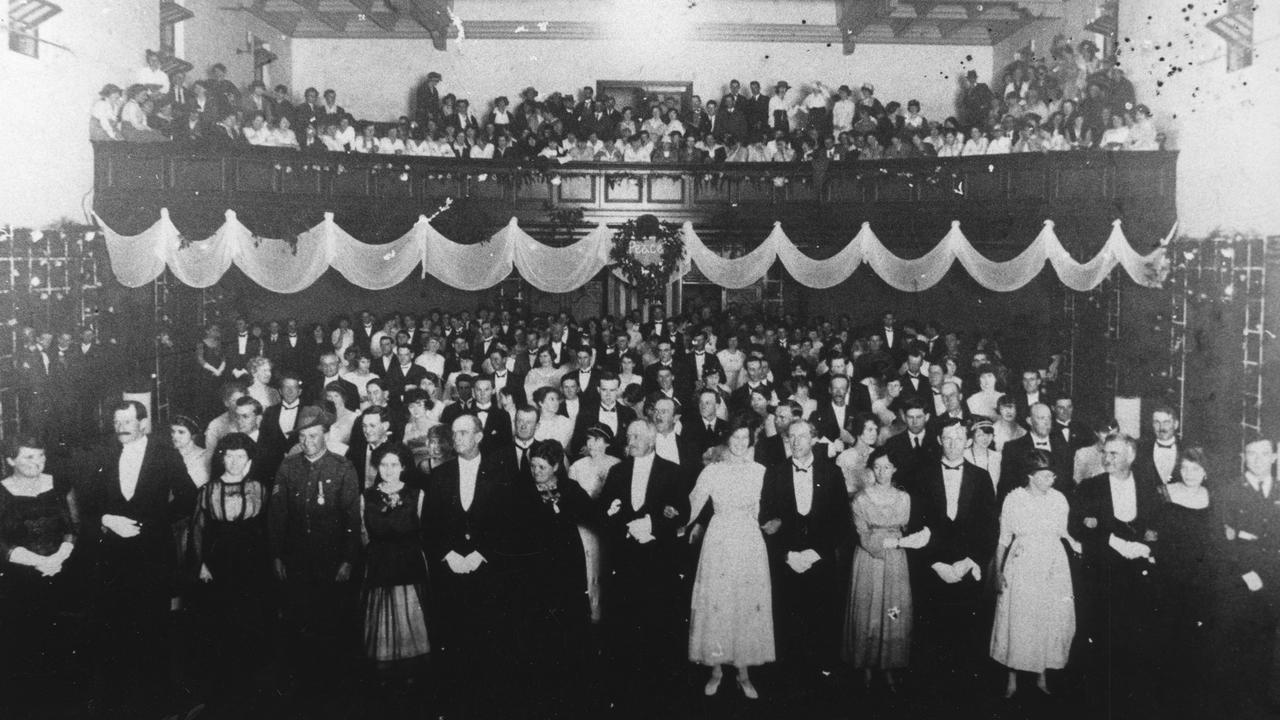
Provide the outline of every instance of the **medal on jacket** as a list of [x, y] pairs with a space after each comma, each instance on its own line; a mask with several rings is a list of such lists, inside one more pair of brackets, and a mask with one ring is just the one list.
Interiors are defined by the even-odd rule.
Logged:
[[323, 487], [323, 482], [317, 485], [317, 504], [321, 506], [325, 505], [325, 499]]

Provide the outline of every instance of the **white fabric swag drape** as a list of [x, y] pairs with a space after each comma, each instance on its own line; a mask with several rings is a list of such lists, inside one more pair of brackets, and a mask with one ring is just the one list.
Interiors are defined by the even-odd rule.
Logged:
[[[569, 292], [587, 283], [609, 263], [613, 232], [603, 222], [576, 243], [559, 249], [540, 243], [520, 228], [515, 218], [485, 242], [468, 245], [455, 243], [437, 232], [423, 215], [408, 233], [392, 242], [376, 245], [362, 243], [336, 225], [332, 213], [326, 213], [323, 222], [299, 235], [295, 248], [283, 240], [256, 237], [228, 209], [225, 222], [213, 236], [185, 244], [165, 209], [158, 221], [143, 233], [128, 237], [112, 231], [101, 219], [114, 274], [123, 285], [136, 288], [152, 281], [168, 267], [185, 285], [202, 288], [214, 285], [233, 263], [259, 285], [277, 293], [294, 293], [309, 287], [331, 266], [358, 287], [375, 290], [396, 286], [421, 265], [421, 276], [432, 275], [448, 285], [465, 290], [482, 290], [498, 284], [514, 269], [535, 288], [552, 293]], [[1087, 262], [1075, 262], [1057, 238], [1052, 221], [1046, 221], [1040, 233], [1022, 253], [1007, 262], [991, 262], [968, 242], [956, 221], [938, 245], [921, 258], [903, 259], [889, 251], [865, 222], [849, 244], [831, 257], [818, 261], [802, 253], [777, 223], [761, 245], [739, 258], [721, 257], [702, 242], [690, 222], [681, 228], [688, 256], [673, 281], [696, 266], [709, 281], [730, 289], [746, 288], [762, 278], [777, 259], [801, 285], [818, 289], [832, 288], [850, 277], [864, 261], [889, 285], [901, 291], [923, 291], [937, 284], [957, 261], [983, 288], [1004, 293], [1022, 288], [1050, 262], [1064, 286], [1083, 292], [1099, 285], [1118, 264], [1138, 284], [1158, 286], [1165, 274], [1164, 248], [1174, 231], [1152, 252], [1143, 256], [1130, 246], [1117, 219], [1102, 250]]]

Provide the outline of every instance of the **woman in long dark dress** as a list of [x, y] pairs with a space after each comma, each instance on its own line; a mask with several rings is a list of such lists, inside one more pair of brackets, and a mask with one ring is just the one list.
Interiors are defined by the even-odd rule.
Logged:
[[205, 330], [204, 336], [196, 346], [195, 353], [195, 364], [200, 381], [195, 384], [199, 393], [195, 404], [206, 419], [214, 418], [223, 410], [218, 402], [220, 388], [225, 381], [231, 379], [231, 372], [221, 340], [221, 329], [215, 324], [210, 324]]
[[21, 704], [21, 696], [35, 689], [28, 680], [65, 669], [70, 648], [66, 631], [69, 623], [59, 621], [72, 606], [73, 595], [68, 574], [64, 569], [74, 549], [79, 530], [74, 491], [66, 484], [45, 473], [45, 449], [37, 439], [18, 437], [5, 444], [5, 463], [10, 474], [0, 484], [0, 677], [6, 682], [0, 701]]
[[198, 495], [191, 543], [201, 588], [196, 594], [195, 605], [210, 651], [210, 669], [216, 669], [217, 685], [207, 688], [216, 696], [234, 696], [253, 691], [254, 675], [264, 653], [269, 605], [270, 569], [266, 530], [265, 487], [254, 467], [255, 443], [246, 433], [227, 434], [219, 442], [214, 454], [224, 471], [204, 486]]
[[427, 597], [426, 593], [427, 569], [421, 538], [421, 518], [424, 498], [421, 483], [411, 481], [414, 465], [412, 452], [401, 443], [387, 443], [375, 450], [372, 461], [377, 470], [377, 483], [364, 493], [364, 521], [369, 540], [362, 597], [363, 645], [366, 657], [374, 661], [381, 672], [401, 674], [412, 680], [414, 661], [426, 657], [431, 648], [426, 621]]
[[594, 509], [587, 491], [567, 478], [563, 447], [557, 440], [544, 440], [531, 445], [529, 465], [533, 481], [515, 489], [515, 514], [522, 526], [518, 543], [512, 545], [527, 553], [520, 562], [523, 568], [517, 607], [521, 608], [510, 635], [518, 645], [515, 655], [517, 676], [527, 689], [530, 717], [545, 718], [572, 717], [577, 690], [568, 683], [580, 681], [582, 655], [590, 616], [590, 604], [586, 580], [585, 553], [578, 525], [594, 525]]
[[1164, 622], [1161, 634], [1163, 646], [1160, 656], [1164, 677], [1177, 677], [1179, 681], [1166, 685], [1168, 708], [1192, 713], [1185, 716], [1207, 717], [1213, 714], [1203, 702], [1211, 694], [1206, 679], [1213, 675], [1209, 661], [1210, 641], [1215, 632], [1213, 609], [1217, 600], [1222, 562], [1223, 522], [1205, 485], [1207, 460], [1202, 447], [1192, 446], [1182, 452], [1177, 480], [1167, 486], [1169, 501], [1160, 506], [1156, 522], [1160, 550], [1155, 566], [1161, 603], [1159, 610]]

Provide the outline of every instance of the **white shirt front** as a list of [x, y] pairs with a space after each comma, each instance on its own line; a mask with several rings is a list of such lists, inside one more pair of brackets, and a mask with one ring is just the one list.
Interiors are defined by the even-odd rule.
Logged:
[[469, 510], [474, 500], [477, 479], [481, 456], [477, 454], [473, 459], [468, 460], [460, 456], [457, 459], [459, 471], [459, 493], [460, 503], [465, 512]]
[[127, 501], [134, 497], [147, 445], [147, 438], [144, 436], [132, 442], [122, 445], [121, 453], [118, 466], [118, 473], [121, 493]]
[[793, 465], [793, 485], [795, 502], [798, 514], [808, 516], [812, 508], [813, 492], [813, 458], [809, 457], [807, 464], [802, 464], [792, 459]]
[[1153, 447], [1153, 461], [1161, 481], [1167, 484], [1171, 481], [1178, 457], [1178, 450], [1176, 442], [1165, 446], [1157, 441]]
[[678, 465], [680, 462], [679, 452], [676, 432], [665, 433], [657, 433], [655, 444], [655, 454]]
[[637, 511], [643, 506], [655, 454], [650, 453], [641, 457], [633, 458], [633, 468], [631, 480], [631, 501], [632, 509]]
[[1032, 440], [1034, 449], [1044, 450], [1048, 451], [1052, 449], [1050, 437], [1040, 437], [1034, 433], [1030, 433]]
[[616, 403], [611, 409], [607, 409], [602, 405], [598, 414], [599, 422], [609, 427], [613, 431], [615, 436], [618, 434], [618, 420], [617, 407]]
[[950, 466], [943, 462], [943, 477], [946, 500], [946, 509], [947, 517], [954, 521], [958, 513], [958, 505], [963, 475], [963, 463], [955, 466]]
[[1113, 517], [1120, 522], [1129, 522], [1135, 519], [1137, 514], [1136, 487], [1132, 473], [1127, 478], [1118, 480], [1113, 476], [1109, 476], [1109, 481], [1113, 510]]
[[[846, 420], [848, 408], [847, 404], [843, 405], [839, 405], [832, 403], [831, 407], [836, 420], [837, 421], [838, 433], [844, 429], [846, 425]], [[839, 439], [838, 434], [836, 439]]]
[[300, 402], [296, 401], [291, 406], [285, 403], [281, 403], [279, 422], [279, 426], [282, 432], [286, 435], [294, 430], [297, 416], [300, 406]]

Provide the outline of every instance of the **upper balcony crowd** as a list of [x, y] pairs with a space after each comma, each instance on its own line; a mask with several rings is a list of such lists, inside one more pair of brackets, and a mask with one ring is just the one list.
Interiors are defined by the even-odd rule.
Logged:
[[91, 108], [90, 135], [93, 140], [139, 142], [179, 140], [232, 147], [245, 145], [295, 148], [307, 152], [337, 152], [545, 162], [595, 161], [674, 163], [705, 162], [780, 162], [961, 156], [1077, 150], [1158, 150], [1163, 143], [1146, 106], [1136, 102], [1134, 89], [1114, 58], [1100, 58], [1096, 45], [1086, 39], [1076, 47], [1058, 37], [1048, 58], [1036, 58], [1026, 49], [1003, 70], [993, 89], [972, 70], [961, 77], [952, 114], [934, 121], [949, 109], [923, 108], [918, 100], [881, 102], [872, 83], [839, 85], [835, 90], [817, 79], [794, 89], [783, 79], [765, 93], [759, 81], [730, 80], [721, 99], [659, 95], [642, 107], [618, 107], [616, 99], [586, 86], [580, 91], [541, 93], [531, 86], [520, 92], [515, 106], [503, 95], [482, 106], [449, 91], [441, 74], [433, 71], [417, 90], [414, 112], [389, 122], [361, 119], [338, 103], [337, 90], [307, 87], [297, 103], [287, 86], [252, 81], [245, 90], [228, 78], [222, 63], [210, 67], [209, 76], [188, 86], [184, 73], [164, 74], [158, 54], [147, 50], [147, 63], [125, 88], [107, 84]]

